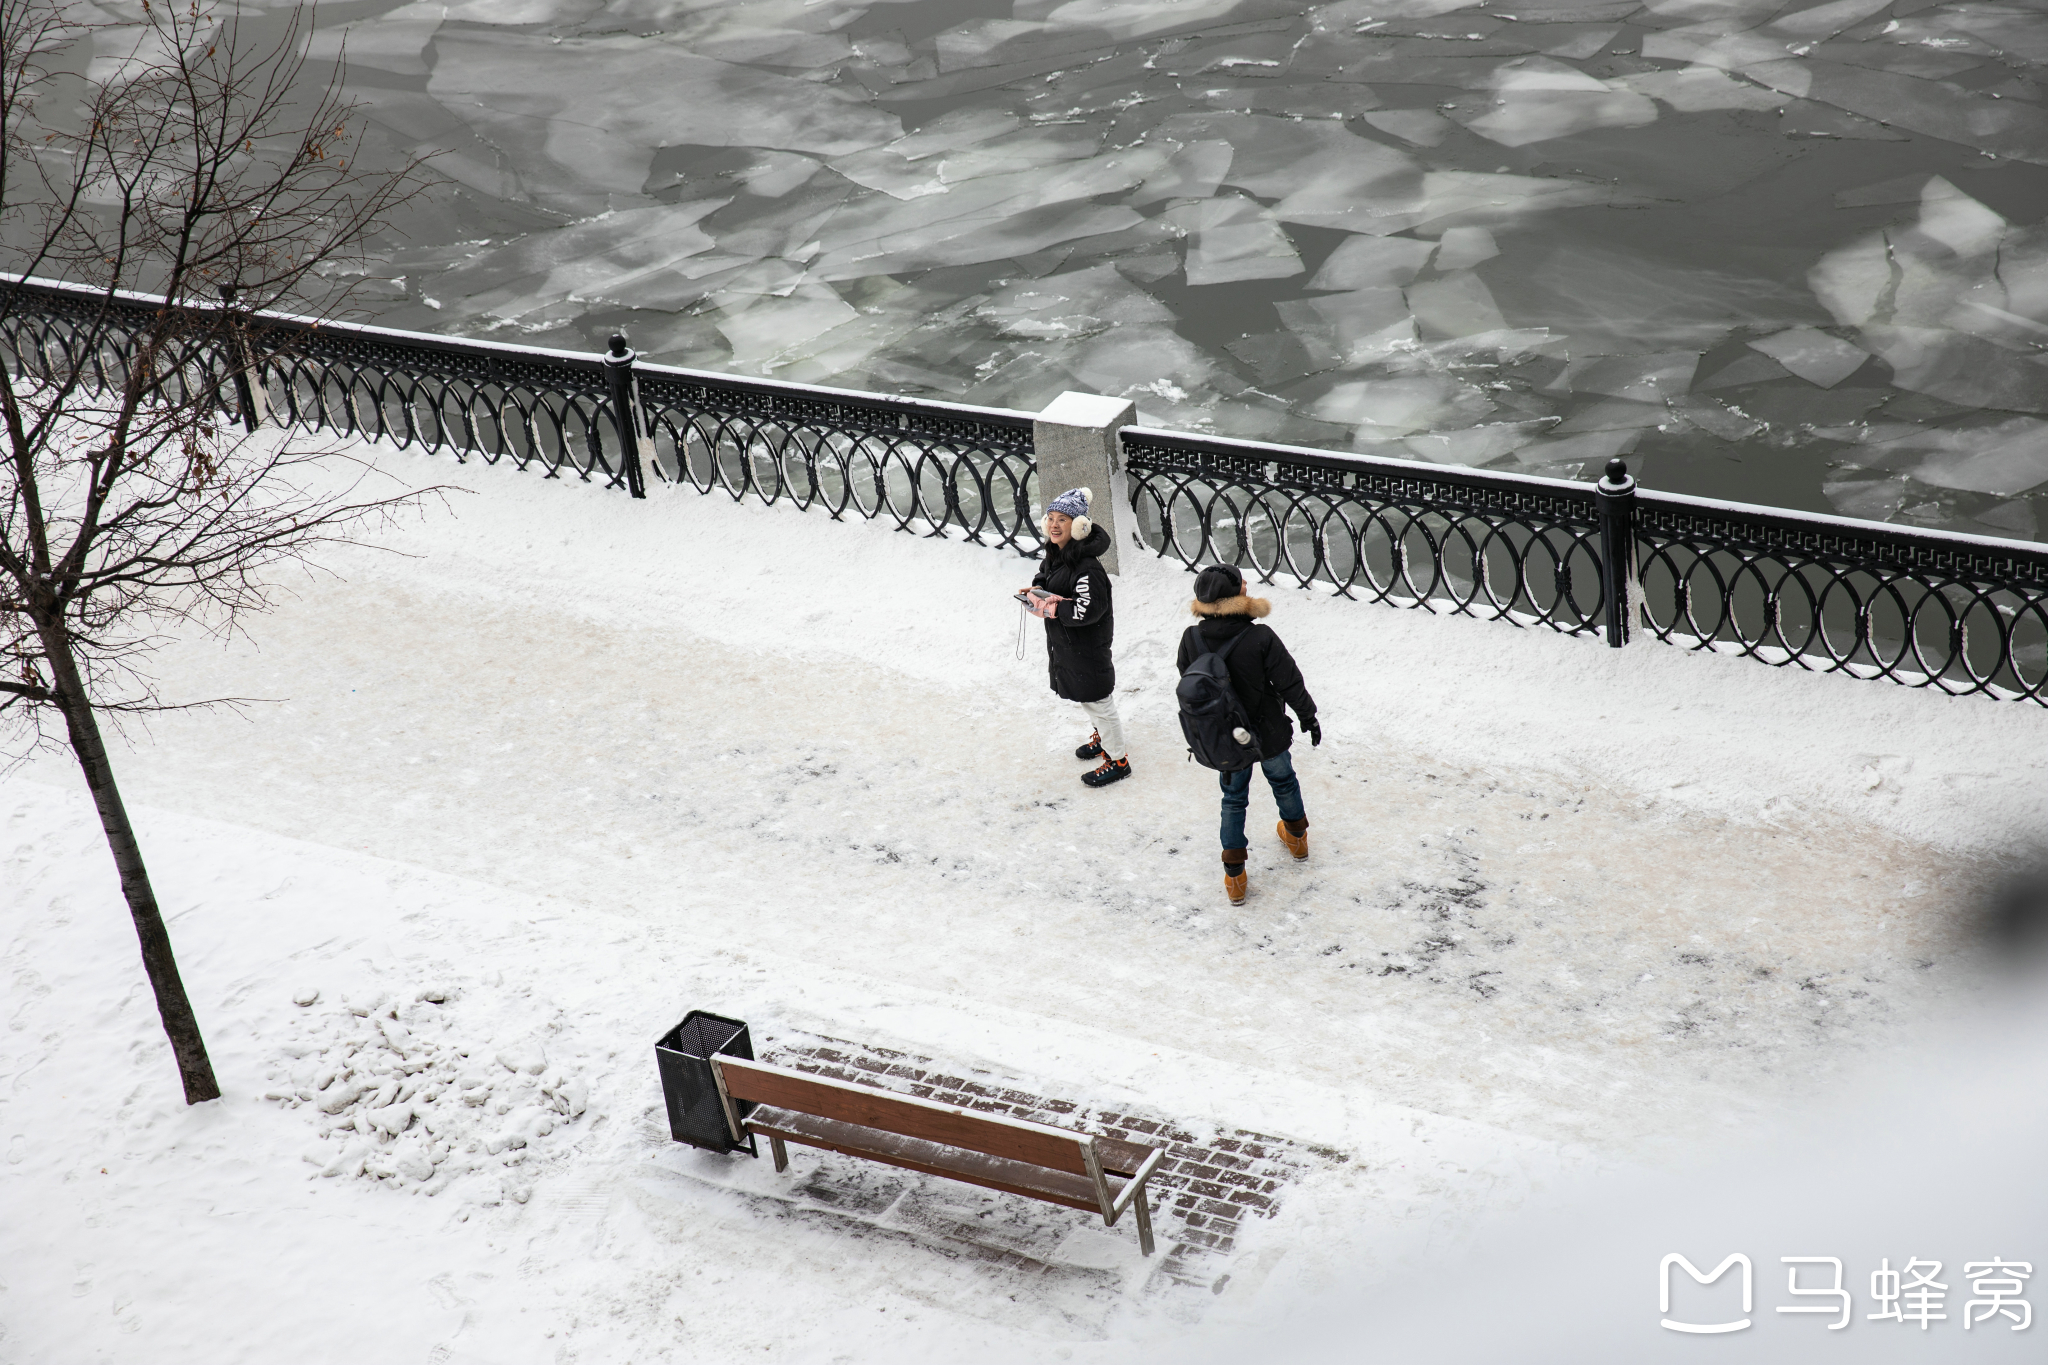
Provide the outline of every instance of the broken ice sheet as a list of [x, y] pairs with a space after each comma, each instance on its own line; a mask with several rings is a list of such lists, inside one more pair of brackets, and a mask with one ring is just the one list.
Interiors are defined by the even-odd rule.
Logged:
[[1876, 183], [1838, 192], [1833, 196], [1836, 208], [1849, 208], [1879, 205], [1915, 203], [1920, 201], [1923, 190], [1931, 178], [1928, 172], [1918, 172]]
[[1506, 324], [1488, 288], [1475, 272], [1467, 270], [1411, 285], [1406, 292], [1407, 301], [1423, 335], [1431, 340], [1506, 330]]
[[1831, 388], [1860, 369], [1869, 358], [1869, 351], [1814, 328], [1793, 328], [1747, 343], [1754, 349], [1772, 357], [1788, 371], [1823, 388]]
[[1583, 433], [1641, 429], [1660, 426], [1670, 420], [1670, 410], [1662, 403], [1609, 399], [1589, 404], [1570, 414], [1555, 430], [1556, 435], [1563, 436]]
[[1236, 151], [1223, 182], [1264, 199], [1277, 199], [1271, 214], [1282, 221], [1368, 232], [1396, 231], [1409, 224], [1402, 216], [1420, 189], [1420, 168], [1406, 154], [1347, 132], [1339, 123], [1297, 122], [1260, 115], [1220, 113], [1175, 115], [1160, 126], [1163, 134], [1181, 141], [1220, 139], [1230, 143]]
[[[904, 201], [945, 192], [950, 185], [987, 176], [1013, 175], [1090, 157], [1099, 149], [1100, 135], [1081, 128], [1022, 129], [1006, 127], [988, 120], [962, 120], [969, 125], [942, 147], [929, 127], [883, 147], [834, 159], [828, 164], [846, 178]], [[1164, 159], [1160, 152], [1148, 148], [1139, 160], [1149, 166]]]
[[1737, 358], [1695, 384], [1695, 388], [1700, 392], [1758, 384], [1787, 377], [1790, 373], [1775, 360], [1763, 354], [1751, 352]]
[[1064, 241], [1113, 232], [1145, 222], [1133, 209], [1092, 203], [1068, 204], [1132, 188], [1166, 160], [1163, 149], [1143, 146], [1079, 161], [1060, 162], [1033, 175], [990, 175], [948, 186], [944, 192], [904, 202], [876, 196], [846, 204], [818, 234], [821, 255], [812, 265], [817, 278], [829, 280], [1018, 257]]
[[2005, 349], [1976, 336], [1944, 329], [1872, 325], [1864, 327], [1861, 339], [1892, 367], [1896, 386], [1963, 405], [2019, 412], [2048, 413], [2048, 365]]
[[1446, 272], [1464, 270], [1497, 256], [1499, 249], [1492, 233], [1483, 227], [1463, 226], [1446, 229], [1439, 240], [1435, 269]]
[[1173, 311], [1144, 290], [1130, 283], [1114, 265], [1106, 263], [1081, 270], [1016, 282], [999, 289], [976, 309], [976, 316], [995, 327], [1001, 335], [1030, 339], [1059, 339], [1091, 335], [1113, 326], [1170, 326], [1175, 319]]
[[838, 156], [891, 141], [902, 132], [898, 119], [813, 82], [701, 57], [671, 43], [624, 37], [549, 40], [545, 36], [450, 28], [439, 34], [427, 91], [452, 110], [483, 122], [524, 174], [538, 163], [553, 163], [564, 187], [579, 183], [594, 190], [636, 194], [644, 183], [655, 146], [749, 146]]
[[1944, 318], [1946, 325], [1978, 334], [2014, 349], [2037, 349], [2048, 344], [2048, 226], [2038, 226], [2009, 233], [1999, 246], [1994, 270], [1961, 292], [1954, 307]]
[[1656, 105], [1644, 96], [1603, 82], [1561, 62], [1539, 57], [1522, 64], [1510, 63], [1499, 71], [1495, 84], [1498, 94], [1492, 111], [1464, 121], [1468, 130], [1506, 146], [1519, 146], [1604, 127], [1636, 127], [1656, 120]]
[[1083, 391], [1118, 397], [1136, 397], [1147, 412], [1164, 413], [1178, 410], [1191, 419], [1196, 415], [1188, 409], [1190, 399], [1201, 394], [1215, 378], [1216, 365], [1198, 348], [1166, 327], [1125, 327], [1083, 343], [1067, 363], [1072, 377]]
[[1884, 478], [1845, 478], [1824, 482], [1822, 492], [1840, 515], [1875, 521], [1888, 521], [1898, 512], [1909, 486], [1903, 477]]
[[307, 35], [302, 51], [310, 62], [330, 62], [345, 59], [348, 67], [365, 67], [402, 75], [425, 75], [429, 69], [423, 52], [443, 23], [444, 9], [440, 4], [416, 3], [403, 5], [376, 16], [333, 27], [316, 29]]
[[2007, 224], [2003, 217], [1959, 190], [1945, 178], [1936, 175], [1927, 182], [1921, 191], [1921, 209], [1916, 226], [1920, 233], [1940, 243], [1959, 256], [1977, 255], [1993, 250], [2004, 234]]
[[1116, 40], [1130, 40], [1173, 29], [1215, 24], [1247, 5], [1247, 0], [1067, 0], [1044, 15], [1047, 24], [1061, 28], [1103, 31]]
[[1205, 139], [1182, 145], [1167, 143], [1165, 147], [1169, 154], [1163, 165], [1149, 175], [1127, 201], [1132, 205], [1139, 206], [1176, 198], [1207, 199], [1216, 193], [1233, 160], [1234, 150], [1229, 142], [1221, 139]]
[[1340, 365], [1359, 365], [1380, 359], [1415, 340], [1414, 323], [1401, 289], [1384, 287], [1282, 302], [1274, 306], [1284, 325], [1299, 336], [1312, 355], [1327, 355]]
[[1828, 320], [1813, 303], [1776, 280], [1646, 255], [1578, 240], [1520, 235], [1508, 243], [1499, 268], [1489, 268], [1490, 287], [1503, 314], [1514, 326], [1545, 327], [1570, 337], [1575, 354], [1705, 349], [1740, 326], [1762, 331]]
[[1367, 113], [1363, 120], [1373, 127], [1416, 145], [1433, 147], [1438, 145], [1458, 126], [1434, 110], [1416, 109], [1399, 109]]
[[593, 16], [606, 8], [602, 0], [466, 0], [446, 7], [445, 18], [453, 21], [519, 26], [547, 24], [556, 25], [573, 23]]
[[1864, 117], [1975, 148], [1993, 155], [2048, 165], [2048, 112], [2020, 101], [1978, 98], [1952, 85], [1897, 74], [1825, 62], [1790, 60], [1744, 62], [1739, 69], [1749, 78], [1792, 95], [1828, 104]]
[[1794, 99], [1781, 112], [1778, 129], [1782, 136], [1903, 142], [1907, 137], [1877, 122], [1819, 102]]
[[563, 298], [598, 300], [628, 306], [677, 309], [696, 299], [697, 289], [676, 284], [706, 272], [685, 263], [711, 252], [716, 242], [696, 224], [729, 201], [719, 199], [611, 213], [549, 232], [533, 233], [436, 278], [433, 288], [445, 298], [506, 316], [522, 314], [538, 303]]
[[[1454, 226], [1471, 225], [1498, 226], [1571, 207], [1626, 202], [1611, 185], [1559, 178], [1462, 171], [1429, 171], [1422, 178], [1421, 193], [1408, 219], [1417, 232], [1433, 235]], [[1401, 228], [1391, 225], [1379, 230], [1397, 231]]]
[[1312, 415], [1323, 421], [1353, 425], [1365, 437], [1395, 437], [1439, 427], [1465, 427], [1493, 413], [1493, 406], [1482, 392], [1445, 375], [1350, 381], [1334, 385], [1314, 405]]
[[1638, 73], [1617, 78], [1616, 84], [1634, 92], [1660, 100], [1681, 113], [1726, 109], [1770, 110], [1784, 106], [1791, 98], [1782, 93], [1732, 78], [1724, 71], [1715, 67], [1695, 65], [1676, 71], [1663, 70]]
[[1821, 5], [1797, 8], [1770, 21], [1764, 27], [1765, 31], [1804, 43], [1816, 43], [1843, 31], [1859, 21], [1885, 9], [1893, 0], [1829, 0]]
[[1571, 467], [1600, 462], [1630, 453], [1640, 441], [1646, 428], [1628, 427], [1566, 436], [1537, 439], [1514, 450], [1515, 459], [1525, 468], [1540, 472], [1551, 472], [1573, 478], [1579, 470]]
[[1670, 410], [1694, 425], [1722, 440], [1731, 442], [1742, 440], [1763, 429], [1764, 423], [1737, 408], [1704, 394], [1695, 393], [1672, 399], [1669, 404]]
[[1408, 238], [1353, 235], [1345, 239], [1327, 258], [1307, 287], [1319, 290], [1344, 290], [1405, 285], [1415, 278], [1436, 248], [1432, 243]]
[[1596, 394], [1646, 403], [1659, 403], [1688, 391], [1700, 356], [1690, 351], [1644, 355], [1589, 356], [1571, 360], [1549, 388], [1555, 392]]
[[1168, 208], [1163, 217], [1191, 236], [1185, 260], [1186, 281], [1191, 285], [1206, 285], [1252, 279], [1283, 278], [1302, 273], [1303, 267], [1291, 243], [1271, 214], [1249, 198], [1231, 195]]
[[1484, 423], [1459, 430], [1423, 432], [1407, 436], [1403, 443], [1409, 456], [1437, 463], [1473, 466], [1485, 465], [1512, 453], [1539, 437], [1550, 424], [1544, 420], [1506, 423]]
[[802, 285], [784, 297], [723, 292], [718, 298], [720, 310], [712, 319], [732, 348], [732, 363], [743, 372], [764, 373], [796, 347], [858, 317], [858, 313], [827, 285]]
[[[1939, 487], [2006, 496], [2025, 493], [2048, 482], [2048, 422], [2026, 417], [2014, 417], [1982, 425], [1932, 429], [1896, 443], [1894, 448], [1926, 452], [1925, 456], [1903, 470], [1921, 482]], [[1889, 457], [1887, 466], [1900, 467]]]

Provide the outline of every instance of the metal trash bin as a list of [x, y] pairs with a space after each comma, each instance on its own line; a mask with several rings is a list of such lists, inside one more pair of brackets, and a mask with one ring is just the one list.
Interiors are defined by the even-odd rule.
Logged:
[[[656, 1042], [656, 1053], [672, 1138], [706, 1150], [723, 1153], [741, 1150], [759, 1156], [751, 1133], [743, 1144], [733, 1141], [709, 1058], [719, 1054], [754, 1060], [749, 1029], [745, 1022], [694, 1010]], [[734, 1111], [742, 1121], [756, 1106], [750, 1102], [735, 1102]]]

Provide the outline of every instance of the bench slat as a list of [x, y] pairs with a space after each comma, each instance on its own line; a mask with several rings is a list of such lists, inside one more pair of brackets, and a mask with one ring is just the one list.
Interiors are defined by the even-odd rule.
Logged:
[[1071, 1175], [1035, 1165], [851, 1123], [764, 1105], [747, 1118], [744, 1126], [757, 1134], [951, 1179], [1092, 1213], [1100, 1211], [1093, 1182], [1084, 1176]]
[[[722, 1055], [714, 1059], [732, 1098], [837, 1120], [867, 1128], [1085, 1177], [1089, 1172], [1083, 1154], [1084, 1134], [895, 1095], [871, 1087]], [[1096, 1207], [1092, 1195], [1088, 1207]]]
[[1155, 1149], [1149, 1146], [1098, 1136], [1096, 1140], [1099, 1162], [1106, 1173], [1128, 1177], [1134, 1174]]

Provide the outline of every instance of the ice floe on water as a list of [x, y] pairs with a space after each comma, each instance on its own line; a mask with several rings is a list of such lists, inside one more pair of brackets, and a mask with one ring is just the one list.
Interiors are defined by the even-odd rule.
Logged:
[[[1316, 6], [1273, 0], [890, 1], [519, 0], [516, 4], [349, 6], [311, 35], [315, 58], [346, 52], [381, 154], [432, 153], [453, 184], [395, 227], [364, 304], [388, 324], [593, 349], [619, 327], [653, 360], [1032, 409], [1069, 387], [1137, 397], [1149, 421], [1240, 435], [1580, 476], [1613, 453], [1630, 454], [1648, 486], [2027, 536], [2048, 463], [2035, 419], [2048, 405], [2048, 123], [2039, 79], [2048, 51], [2039, 10], [1970, 0], [1531, 0], [1348, 0]], [[1626, 393], [1588, 375], [1662, 375]]]

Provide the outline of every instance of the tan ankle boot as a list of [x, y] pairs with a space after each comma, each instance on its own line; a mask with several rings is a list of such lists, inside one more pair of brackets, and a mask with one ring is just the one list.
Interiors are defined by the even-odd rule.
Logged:
[[1246, 849], [1241, 848], [1233, 850], [1223, 850], [1222, 857], [1225, 874], [1224, 880], [1226, 892], [1232, 905], [1242, 905], [1245, 901], [1248, 889], [1248, 877], [1245, 870]]
[[1300, 820], [1283, 820], [1275, 827], [1280, 839], [1296, 860], [1306, 860], [1308, 853], [1306, 834], [1309, 822], [1304, 818]]

